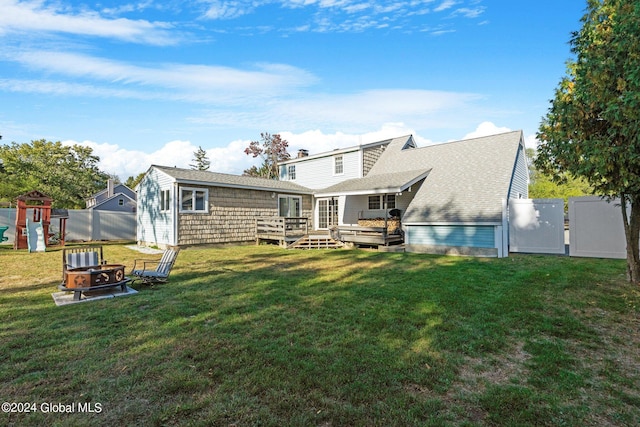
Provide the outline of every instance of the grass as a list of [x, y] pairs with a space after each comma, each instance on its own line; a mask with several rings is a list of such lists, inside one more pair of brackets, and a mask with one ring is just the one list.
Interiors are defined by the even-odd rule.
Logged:
[[[0, 396], [4, 402], [36, 402], [36, 413], [0, 413], [0, 424], [19, 425], [367, 426], [407, 426], [636, 425], [640, 417], [640, 290], [624, 281], [625, 261], [539, 256], [512, 256], [504, 260], [356, 251], [288, 251], [268, 246], [185, 249], [180, 253], [169, 284], [141, 288], [138, 295], [56, 308], [51, 297], [61, 277], [61, 251], [31, 254], [4, 246], [0, 248], [0, 363]], [[80, 403], [100, 404], [100, 413], [43, 413], [41, 403]], [[121, 245], [105, 245], [105, 259], [130, 266], [141, 255]]]

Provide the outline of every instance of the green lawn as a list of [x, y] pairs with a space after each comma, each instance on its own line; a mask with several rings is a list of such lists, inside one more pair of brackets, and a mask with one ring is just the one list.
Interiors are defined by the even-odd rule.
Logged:
[[[347, 426], [504, 425], [635, 426], [640, 418], [640, 288], [625, 283], [625, 261], [523, 255], [494, 259], [382, 253], [355, 250], [291, 251], [269, 246], [186, 249], [180, 253], [169, 284], [140, 288], [137, 295], [56, 308], [52, 298], [61, 275], [61, 250], [31, 254], [1, 246], [0, 251], [0, 397], [3, 402], [35, 402], [33, 413], [0, 413], [0, 425], [56, 425]], [[134, 257], [146, 257], [121, 245], [107, 245], [104, 257], [110, 262], [132, 265]], [[74, 413], [42, 412], [51, 404], [74, 404]], [[80, 403], [102, 410], [98, 413], [78, 412]]]

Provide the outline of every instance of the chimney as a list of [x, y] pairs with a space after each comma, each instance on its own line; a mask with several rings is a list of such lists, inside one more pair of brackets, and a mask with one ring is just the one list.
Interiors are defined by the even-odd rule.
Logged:
[[111, 197], [114, 196], [114, 180], [112, 179], [108, 179], [107, 184], [107, 197]]
[[298, 151], [297, 158], [300, 158], [307, 157], [309, 154], [308, 150], [304, 149], [299, 149]]

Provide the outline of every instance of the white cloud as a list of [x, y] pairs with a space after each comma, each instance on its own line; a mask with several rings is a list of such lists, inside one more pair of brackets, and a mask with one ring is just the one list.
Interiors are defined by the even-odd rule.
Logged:
[[0, 0], [0, 34], [11, 31], [24, 33], [43, 32], [64, 33], [117, 39], [137, 43], [145, 43], [157, 45], [169, 45], [176, 44], [179, 39], [175, 33], [170, 34], [168, 30], [172, 29], [172, 25], [165, 22], [151, 22], [144, 20], [132, 20], [124, 18], [105, 18], [95, 11], [83, 11], [72, 13], [57, 3], [48, 4], [43, 1], [32, 1]]
[[472, 132], [465, 135], [462, 139], [469, 139], [492, 135], [509, 132], [512, 130], [507, 127], [500, 127], [491, 122], [486, 121], [479, 124], [477, 128]]
[[458, 3], [458, 1], [452, 0], [444, 0], [440, 5], [435, 8], [434, 9], [435, 12], [440, 12], [451, 8]]
[[[77, 142], [72, 140], [67, 140], [62, 143], [68, 145], [77, 144], [90, 147], [95, 155], [100, 158], [99, 168], [103, 171], [116, 175], [123, 181], [130, 176], [136, 176], [140, 173], [144, 172], [152, 165], [173, 166], [181, 168], [190, 168], [190, 164], [194, 162], [194, 152], [199, 148], [190, 141], [175, 140], [167, 143], [155, 151], [149, 152], [127, 149], [115, 144], [90, 141]], [[207, 152], [207, 156], [211, 162], [210, 170], [216, 172], [237, 174], [257, 163], [257, 161], [244, 153], [244, 149], [248, 146], [250, 141], [236, 140], [223, 147], [201, 147]]]
[[525, 146], [526, 148], [530, 148], [537, 149], [537, 147], [540, 141], [537, 138], [536, 134], [531, 134], [527, 136], [525, 136]]
[[244, 128], [252, 128], [287, 129], [293, 132], [298, 132], [308, 129], [320, 128], [326, 131], [337, 131], [360, 133], [379, 126], [383, 123], [399, 122], [408, 123], [421, 129], [446, 127], [459, 122], [462, 115], [466, 115], [466, 121], [475, 121], [484, 114], [475, 104], [483, 98], [479, 94], [421, 90], [388, 90], [372, 90], [341, 94], [325, 94], [301, 93], [294, 97], [271, 99], [267, 107], [257, 106], [238, 112], [225, 108], [216, 108], [190, 119], [193, 123]]
[[[181, 99], [199, 102], [236, 102], [244, 97], [253, 98], [270, 94], [282, 94], [291, 90], [314, 83], [317, 79], [312, 74], [296, 67], [283, 64], [255, 63], [252, 69], [242, 69], [211, 65], [185, 64], [163, 64], [153, 67], [148, 67], [76, 53], [49, 51], [28, 51], [9, 52], [0, 55], [31, 69], [39, 69], [48, 73], [54, 73], [64, 77], [91, 79], [93, 84], [82, 84], [81, 88], [89, 92], [88, 88], [96, 85], [104, 87], [95, 90], [105, 96], [111, 90], [114, 97], [156, 98], [164, 96], [168, 99]], [[32, 84], [26, 90], [32, 92], [40, 89], [47, 94], [53, 90], [48, 86]], [[71, 86], [59, 83], [57, 91], [69, 90], [71, 94], [79, 90], [78, 84]], [[21, 86], [14, 80], [15, 91]], [[164, 93], [157, 93], [157, 87], [164, 89]], [[117, 89], [111, 89], [116, 84]], [[136, 90], [137, 94], [129, 91]]]
[[[145, 171], [153, 164], [186, 168], [193, 162], [193, 154], [199, 147], [189, 141], [173, 140], [153, 152], [126, 149], [116, 144], [87, 141], [79, 142], [68, 140], [62, 143], [69, 145], [77, 144], [90, 147], [95, 155], [100, 158], [99, 169], [118, 176], [124, 181], [130, 176], [135, 176]], [[288, 131], [276, 132], [289, 142], [289, 153], [294, 157], [299, 149], [306, 149], [315, 154], [335, 149], [359, 145], [413, 133], [418, 145], [427, 145], [432, 142], [416, 134], [415, 130], [401, 123], [386, 123], [377, 130], [358, 134], [338, 132], [332, 133], [325, 133], [319, 130], [312, 130], [296, 133]], [[251, 141], [239, 139], [220, 147], [210, 147], [202, 146], [211, 162], [210, 171], [234, 174], [239, 174], [260, 161], [245, 154], [244, 150]]]
[[253, 8], [251, 4], [247, 4], [240, 1], [213, 1], [207, 10], [204, 16], [210, 19], [233, 19], [249, 13], [253, 12]]

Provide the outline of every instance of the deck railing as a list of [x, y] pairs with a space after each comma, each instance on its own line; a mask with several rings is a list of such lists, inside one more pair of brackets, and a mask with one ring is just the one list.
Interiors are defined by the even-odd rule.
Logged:
[[256, 236], [280, 236], [283, 238], [288, 236], [303, 235], [308, 234], [309, 220], [305, 217], [260, 217], [256, 219]]

